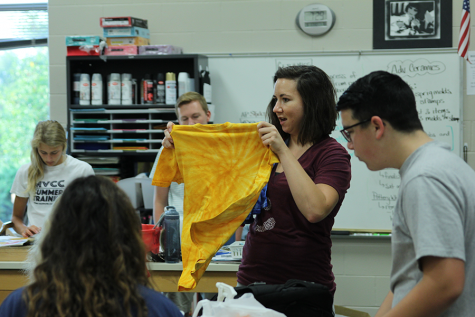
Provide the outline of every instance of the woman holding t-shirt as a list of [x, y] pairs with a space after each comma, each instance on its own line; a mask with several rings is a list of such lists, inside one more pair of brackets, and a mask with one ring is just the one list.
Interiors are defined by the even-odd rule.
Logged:
[[247, 285], [257, 282], [264, 282], [268, 284], [282, 284], [292, 278], [321, 284], [327, 287], [332, 296], [336, 288], [331, 262], [331, 241], [330, 234], [334, 221], [350, 183], [351, 174], [350, 157], [345, 148], [329, 136], [336, 126], [337, 113], [335, 105], [336, 93], [331, 81], [325, 72], [314, 66], [291, 66], [278, 69], [274, 77], [274, 95], [266, 110], [271, 122], [260, 122], [257, 127], [264, 145], [269, 146], [279, 158], [280, 162], [274, 166], [268, 184], [267, 191], [268, 207], [259, 214], [251, 225], [243, 251], [242, 261], [237, 276], [239, 285]]
[[[93, 169], [89, 164], [74, 158], [66, 154], [67, 141], [65, 130], [56, 120], [45, 120], [37, 124], [31, 144], [31, 162], [20, 167], [13, 182], [11, 193], [15, 195], [12, 218], [15, 231], [25, 237], [39, 233], [46, 217], [50, 212], [55, 201], [62, 193], [68, 184], [77, 178], [83, 176], [94, 175]], [[28, 226], [23, 222], [28, 203]]]

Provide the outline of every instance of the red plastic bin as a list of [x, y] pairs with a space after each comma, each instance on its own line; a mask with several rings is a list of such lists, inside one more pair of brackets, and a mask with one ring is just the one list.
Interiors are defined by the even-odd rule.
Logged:
[[160, 235], [161, 227], [157, 226], [154, 230], [154, 225], [152, 224], [142, 224], [142, 238], [145, 244], [147, 252], [151, 251], [152, 253], [157, 254], [159, 253], [160, 245]]

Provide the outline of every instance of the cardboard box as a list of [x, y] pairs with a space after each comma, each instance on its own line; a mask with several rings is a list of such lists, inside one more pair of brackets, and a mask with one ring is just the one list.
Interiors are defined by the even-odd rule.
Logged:
[[73, 46], [94, 45], [99, 45], [101, 41], [105, 41], [105, 38], [104, 38], [100, 36], [66, 36], [66, 46]]
[[100, 26], [104, 28], [111, 27], [141, 27], [147, 29], [148, 29], [148, 24], [147, 20], [132, 17], [128, 16], [130, 17], [101, 17], [100, 20]]
[[149, 45], [150, 43], [150, 39], [145, 38], [141, 37], [115, 37], [113, 38], [107, 38], [106, 42], [108, 46], [116, 46], [133, 45], [137, 46], [144, 45]]
[[341, 306], [335, 305], [335, 315], [338, 316], [338, 315], [350, 317], [371, 317], [368, 313], [356, 310]]
[[99, 56], [100, 52], [99, 45], [86, 45], [82, 46], [67, 46], [67, 56]]
[[110, 46], [106, 48], [105, 47], [104, 55], [137, 55], [137, 46], [133, 45], [126, 45], [122, 46]]
[[115, 27], [113, 28], [103, 28], [103, 33], [104, 37], [132, 37], [137, 36], [149, 39], [150, 37], [150, 33], [148, 29], [137, 27]]
[[183, 52], [182, 48], [170, 45], [144, 45], [139, 47], [139, 52], [138, 50], [139, 55], [153, 55], [172, 54], [182, 54]]

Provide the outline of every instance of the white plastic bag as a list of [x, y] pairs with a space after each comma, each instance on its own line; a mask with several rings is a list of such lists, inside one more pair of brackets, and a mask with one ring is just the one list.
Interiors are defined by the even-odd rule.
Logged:
[[197, 317], [201, 307], [203, 310], [201, 317], [285, 317], [285, 315], [281, 313], [265, 307], [257, 301], [252, 293], [247, 293], [237, 299], [233, 299], [237, 292], [230, 286], [223, 283], [217, 283], [218, 291], [218, 301], [210, 301], [206, 299], [199, 301], [194, 312], [193, 317]]

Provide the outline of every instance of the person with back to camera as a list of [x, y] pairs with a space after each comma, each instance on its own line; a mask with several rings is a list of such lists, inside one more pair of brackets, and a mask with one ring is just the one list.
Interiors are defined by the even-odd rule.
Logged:
[[348, 142], [348, 148], [354, 150], [355, 156], [365, 163], [369, 170], [376, 171], [388, 168], [399, 169], [401, 180], [398, 198], [394, 212], [391, 244], [393, 261], [390, 282], [390, 290], [377, 313], [376, 317], [405, 316], [472, 316], [475, 309], [475, 211], [475, 171], [459, 157], [450, 151], [450, 145], [431, 139], [424, 131], [418, 115], [414, 94], [409, 85], [398, 76], [384, 71], [379, 71], [368, 74], [354, 82], [339, 99], [337, 108], [341, 113], [343, 128], [342, 133]]
[[[16, 175], [10, 192], [15, 195], [12, 218], [15, 231], [25, 237], [39, 233], [44, 222], [51, 210], [55, 201], [75, 178], [94, 174], [92, 167], [87, 163], [74, 158], [66, 154], [67, 142], [65, 130], [58, 121], [46, 120], [37, 124], [31, 144], [31, 162], [20, 167]], [[28, 221], [28, 226], [23, 222], [28, 203], [28, 210], [27, 215]]]
[[175, 305], [161, 294], [151, 289], [151, 284], [147, 274], [145, 245], [142, 240], [140, 220], [125, 193], [109, 179], [99, 176], [89, 176], [75, 179], [67, 188], [55, 204], [53, 210], [28, 257], [33, 266], [29, 271], [30, 281], [28, 285], [11, 293], [0, 306], [0, 317], [42, 316], [84, 316], [183, 317]]
[[249, 285], [256, 282], [263, 282], [267, 284], [282, 284], [291, 278], [318, 283], [327, 286], [332, 298], [336, 288], [331, 263], [331, 241], [330, 234], [334, 221], [350, 183], [351, 176], [350, 157], [345, 148], [329, 136], [336, 126], [337, 113], [335, 108], [336, 92], [330, 79], [325, 72], [314, 66], [290, 66], [277, 69], [274, 78], [274, 94], [267, 108], [267, 115], [272, 123], [260, 122], [257, 127], [264, 145], [269, 146], [279, 158], [280, 162], [274, 166], [268, 183], [267, 194], [269, 209], [261, 212], [250, 226], [243, 251], [242, 262], [237, 273], [238, 285]]

